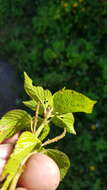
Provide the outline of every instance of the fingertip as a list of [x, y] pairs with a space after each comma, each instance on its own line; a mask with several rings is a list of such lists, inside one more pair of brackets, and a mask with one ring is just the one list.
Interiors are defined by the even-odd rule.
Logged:
[[16, 190], [28, 190], [25, 188], [21, 187], [17, 187]]

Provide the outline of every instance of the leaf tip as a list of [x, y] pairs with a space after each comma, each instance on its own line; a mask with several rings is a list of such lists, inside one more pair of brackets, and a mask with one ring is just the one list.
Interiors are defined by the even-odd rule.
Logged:
[[88, 108], [87, 113], [92, 113], [93, 111], [93, 109], [95, 105], [95, 104], [98, 102], [94, 100], [90, 100], [90, 103]]
[[77, 134], [74, 128], [72, 128], [72, 133], [73, 135], [77, 135]]
[[76, 135], [77, 135], [76, 131], [74, 130], [73, 134]]
[[24, 74], [23, 72], [24, 75], [24, 79], [27, 75], [27, 74], [24, 70]]

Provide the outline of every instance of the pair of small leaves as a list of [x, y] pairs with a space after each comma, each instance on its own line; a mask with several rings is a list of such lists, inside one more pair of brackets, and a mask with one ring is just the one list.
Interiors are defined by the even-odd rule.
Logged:
[[[76, 134], [75, 130], [74, 129], [74, 118], [72, 113], [65, 113], [67, 114], [58, 115], [54, 116], [52, 120], [53, 123], [57, 126], [62, 128], [66, 128], [67, 132], [69, 133]], [[35, 100], [31, 100], [29, 101], [24, 101], [23, 103], [28, 107], [34, 111], [35, 111], [35, 108], [37, 104]], [[42, 114], [43, 112], [42, 113], [41, 109], [39, 113]], [[47, 130], [49, 129], [45, 127], [45, 130]]]
[[34, 110], [35, 105], [39, 102], [43, 105], [42, 106], [46, 108], [48, 105], [52, 107], [53, 107], [54, 112], [57, 112], [61, 114], [66, 113], [80, 112], [91, 113], [94, 105], [97, 102], [95, 101], [94, 101], [85, 96], [84, 95], [73, 90], [65, 89], [60, 90], [52, 95], [50, 91], [48, 90], [44, 90], [42, 87], [38, 86], [34, 86], [32, 85], [32, 81], [29, 76], [25, 73], [24, 74], [24, 87], [26, 92], [32, 99], [32, 101], [26, 101], [25, 104], [29, 107]]
[[17, 110], [13, 110], [8, 112], [1, 118], [0, 123], [0, 143], [1, 143], [6, 139], [10, 137], [19, 131], [23, 129], [28, 129], [26, 130], [30, 129], [30, 125], [32, 117], [25, 111], [24, 110], [16, 109]]
[[[38, 101], [41, 102], [41, 103], [43, 107], [41, 107], [40, 108], [40, 114], [43, 114], [43, 108], [44, 106], [46, 109], [46, 106], [51, 106], [53, 109], [53, 114], [54, 116], [52, 120], [53, 122], [56, 126], [66, 128], [67, 132], [70, 133], [76, 134], [75, 130], [74, 129], [74, 118], [72, 114], [74, 112], [80, 112], [91, 113], [94, 105], [97, 102], [88, 98], [82, 94], [72, 90], [69, 90], [63, 89], [53, 94], [53, 97], [49, 90], [45, 90], [41, 87], [37, 87], [32, 85], [32, 81], [25, 72], [24, 77], [25, 75], [25, 82], [24, 86], [27, 93], [32, 99], [33, 100], [23, 102], [25, 105], [33, 110], [35, 110]], [[43, 103], [45, 102], [46, 104]], [[47, 100], [47, 104], [46, 102]]]
[[33, 152], [35, 148], [36, 149], [38, 150], [39, 149], [41, 145], [41, 141], [37, 138], [36, 137], [35, 135], [30, 132], [26, 131], [27, 132], [23, 132], [19, 138], [13, 152], [10, 157], [10, 158], [7, 163], [3, 171], [2, 176], [4, 179], [7, 175], [7, 178], [4, 183], [2, 189], [3, 190], [7, 190], [7, 189], [11, 183], [14, 177], [17, 173], [19, 170], [19, 169], [22, 165], [23, 160], [32, 152]]

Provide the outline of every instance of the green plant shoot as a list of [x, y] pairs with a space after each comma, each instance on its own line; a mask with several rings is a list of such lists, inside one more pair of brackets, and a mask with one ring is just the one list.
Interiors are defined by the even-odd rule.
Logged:
[[[90, 99], [82, 94], [70, 89], [64, 89], [60, 90], [52, 95], [52, 93], [48, 90], [43, 89], [41, 86], [34, 86], [29, 76], [24, 72], [24, 88], [26, 92], [31, 99], [27, 101], [23, 101], [24, 105], [28, 107], [34, 111], [34, 115], [32, 116], [28, 113], [26, 111], [17, 109], [18, 110], [13, 110], [8, 112], [1, 118], [0, 123], [0, 144], [6, 139], [12, 136], [19, 131], [21, 131], [21, 134], [16, 144], [13, 152], [4, 168], [2, 173], [2, 177], [4, 181], [2, 185], [1, 190], [13, 190], [16, 188], [17, 182], [20, 176], [24, 169], [25, 162], [30, 156], [36, 152], [41, 152], [48, 155], [50, 157], [56, 162], [59, 167], [61, 176], [61, 180], [63, 179], [67, 172], [70, 166], [70, 162], [68, 156], [64, 153], [56, 149], [46, 149], [46, 145], [56, 142], [63, 138], [67, 133], [76, 134], [74, 127], [74, 119], [73, 112], [80, 112], [91, 113], [94, 105], [96, 101]], [[51, 128], [52, 123], [57, 127], [62, 127], [62, 134], [51, 139], [45, 140], [49, 133]]]

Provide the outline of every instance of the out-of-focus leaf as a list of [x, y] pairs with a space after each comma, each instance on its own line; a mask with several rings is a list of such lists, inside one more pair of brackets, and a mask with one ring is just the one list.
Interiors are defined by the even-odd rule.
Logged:
[[25, 111], [24, 110], [16, 109], [17, 110], [13, 110], [8, 112], [1, 118], [0, 123], [0, 143], [4, 141], [6, 139], [10, 137], [19, 131], [23, 129], [29, 129], [32, 117]]

